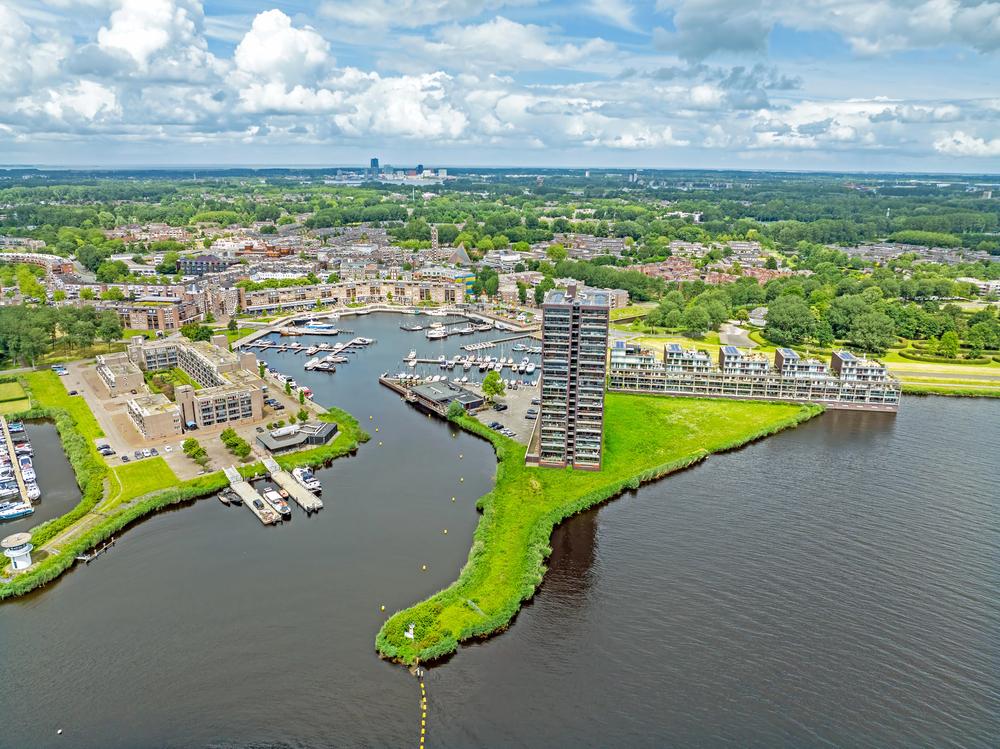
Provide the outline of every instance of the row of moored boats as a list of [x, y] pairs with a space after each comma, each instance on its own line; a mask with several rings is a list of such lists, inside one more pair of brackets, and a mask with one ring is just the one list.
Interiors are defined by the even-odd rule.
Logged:
[[[11, 437], [10, 443], [13, 447], [13, 454], [6, 439], [0, 440], [0, 521], [13, 520], [31, 515], [34, 511], [32, 503], [40, 498], [41, 494], [33, 464], [33, 449], [22, 422], [13, 421], [6, 425]], [[19, 474], [25, 486], [23, 495], [17, 478]]]

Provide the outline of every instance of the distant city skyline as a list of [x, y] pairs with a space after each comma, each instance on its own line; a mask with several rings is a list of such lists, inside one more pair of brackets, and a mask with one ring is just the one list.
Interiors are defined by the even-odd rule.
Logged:
[[1000, 3], [974, 0], [796, 0], [586, 0], [412, 0], [251, 2], [244, 0], [6, 0], [0, 13], [0, 162], [10, 166], [93, 167], [366, 166], [377, 155], [382, 165], [465, 167], [632, 168], [965, 173], [1000, 173]]

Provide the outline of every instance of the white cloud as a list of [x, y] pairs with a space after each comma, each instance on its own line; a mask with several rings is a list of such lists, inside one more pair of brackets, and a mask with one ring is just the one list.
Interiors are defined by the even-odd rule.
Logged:
[[276, 80], [291, 84], [304, 82], [313, 78], [333, 61], [329, 54], [329, 43], [311, 27], [294, 28], [291, 19], [280, 10], [274, 9], [258, 14], [255, 18], [251, 27], [235, 50], [234, 59], [238, 70], [269, 80]]
[[764, 52], [770, 31], [778, 25], [801, 31], [829, 31], [838, 34], [859, 54], [870, 55], [910, 49], [960, 45], [985, 53], [1000, 50], [1000, 3], [995, 0], [657, 0], [657, 9], [671, 17], [674, 30], [656, 29], [655, 38], [659, 46], [689, 59], [701, 59], [715, 52]]
[[436, 33], [436, 41], [427, 41], [417, 38], [406, 39], [406, 62], [411, 65], [414, 52], [422, 54], [429, 64], [440, 66], [443, 62], [449, 67], [495, 70], [546, 69], [570, 66], [611, 54], [615, 46], [599, 38], [591, 39], [580, 45], [552, 42], [548, 29], [535, 25], [519, 23], [498, 15], [490, 21], [477, 25], [441, 27]]
[[589, 0], [586, 5], [588, 12], [595, 17], [609, 22], [613, 25], [629, 31], [639, 31], [633, 16], [635, 7], [627, 0]]
[[121, 115], [116, 94], [112, 89], [95, 82], [84, 80], [58, 89], [50, 89], [33, 96], [24, 97], [16, 101], [14, 105], [15, 110], [32, 117], [44, 116], [59, 121], [85, 120], [89, 121]]
[[464, 135], [468, 125], [468, 116], [449, 101], [448, 89], [454, 80], [443, 72], [417, 76], [382, 77], [376, 74], [368, 75], [366, 88], [348, 99], [349, 110], [334, 116], [334, 121], [344, 134], [356, 137], [376, 135], [436, 140], [456, 140]]
[[958, 130], [937, 140], [933, 144], [936, 151], [950, 156], [987, 158], [1000, 157], [1000, 138], [995, 138], [988, 140]]
[[131, 58], [141, 69], [145, 69], [154, 55], [168, 52], [173, 48], [184, 48], [192, 45], [204, 52], [204, 44], [200, 37], [200, 26], [203, 14], [200, 3], [196, 0], [122, 0], [121, 6], [111, 13], [108, 26], [102, 26], [97, 35], [98, 46], [106, 52], [121, 53]]
[[355, 0], [327, 0], [321, 4], [319, 11], [321, 15], [349, 25], [371, 27], [376, 29], [393, 28], [415, 28], [445, 22], [452, 22], [476, 16], [487, 10], [493, 10], [506, 6], [532, 5], [536, 0], [366, 0], [359, 2]]

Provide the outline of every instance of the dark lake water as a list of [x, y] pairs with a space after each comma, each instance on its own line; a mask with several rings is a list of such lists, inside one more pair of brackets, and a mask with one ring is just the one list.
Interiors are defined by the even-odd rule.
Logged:
[[[428, 747], [513, 746], [992, 747], [1000, 741], [1000, 402], [908, 398], [900, 415], [835, 413], [639, 490], [567, 523], [554, 534], [551, 567], [539, 594], [502, 636], [468, 648], [428, 672]], [[373, 639], [384, 615], [450, 582], [464, 561], [477, 518], [473, 503], [492, 483], [494, 462], [490, 447], [414, 410], [374, 380], [410, 350], [454, 352], [459, 342], [427, 344], [419, 334], [402, 333], [396, 316], [374, 315], [341, 323], [379, 342], [333, 374], [302, 374], [303, 355], [268, 355], [268, 361], [315, 389], [318, 401], [343, 406], [358, 416], [374, 437], [357, 455], [323, 472], [325, 510], [266, 529], [244, 508], [226, 508], [212, 498], [151, 518], [122, 536], [111, 552], [25, 600], [0, 605], [0, 747], [416, 747], [419, 692], [414, 677], [374, 655]]]

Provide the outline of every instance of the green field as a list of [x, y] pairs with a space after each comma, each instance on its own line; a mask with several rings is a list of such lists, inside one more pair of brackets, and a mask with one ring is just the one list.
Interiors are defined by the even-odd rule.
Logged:
[[180, 482], [163, 457], [156, 457], [119, 466], [111, 469], [110, 489], [108, 498], [99, 504], [98, 509], [104, 512], [144, 495], [178, 485]]
[[105, 436], [85, 400], [79, 396], [69, 396], [59, 376], [50, 370], [29, 372], [23, 376], [31, 392], [35, 403], [47, 408], [63, 409], [71, 415], [79, 432], [92, 443], [97, 439]]
[[14, 401], [21, 400], [27, 397], [23, 387], [17, 382], [5, 382], [0, 384], [0, 402]]
[[[600, 472], [531, 468], [524, 466], [525, 446], [496, 434], [470, 417], [463, 417], [461, 425], [493, 442], [499, 460], [495, 489], [478, 501], [483, 515], [477, 528], [468, 561], [457, 582], [428, 599], [392, 616], [382, 627], [375, 645], [383, 656], [408, 664], [436, 659], [455, 651], [460, 641], [490, 634], [506, 627], [524, 600], [530, 599], [541, 582], [553, 527], [565, 518], [648, 481], [697, 462], [712, 452], [729, 449], [796, 424], [821, 412], [821, 407], [773, 403], [664, 398], [608, 393], [606, 404], [604, 465]], [[403, 637], [409, 623], [415, 623], [415, 640]]]

